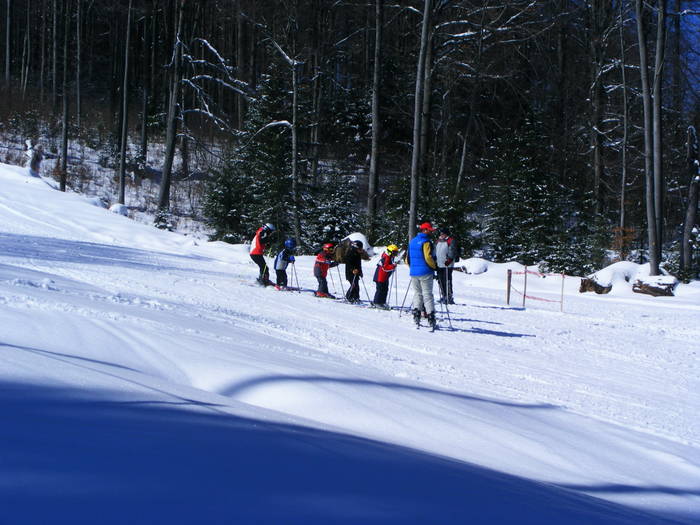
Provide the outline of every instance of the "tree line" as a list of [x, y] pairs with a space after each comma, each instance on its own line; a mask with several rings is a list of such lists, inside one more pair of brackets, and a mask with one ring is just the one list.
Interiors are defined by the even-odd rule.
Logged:
[[[259, 222], [272, 222], [307, 249], [361, 227], [375, 244], [414, 236], [416, 224], [428, 219], [451, 228], [467, 248], [498, 260], [517, 260], [559, 271], [589, 272], [610, 255], [650, 263], [654, 275], [665, 269], [685, 278], [698, 276], [698, 163], [697, 129], [700, 118], [699, 0], [468, 0], [391, 1], [387, 0], [120, 0], [6, 0], [3, 77], [7, 95], [0, 103], [0, 117], [7, 127], [13, 123], [44, 122], [43, 132], [60, 137], [61, 189], [70, 183], [67, 142], [101, 140], [112, 152], [119, 181], [118, 201], [124, 203], [129, 166], [151, 165], [161, 171], [157, 222], [167, 224], [172, 186], [195, 169], [209, 174], [201, 209], [216, 238], [236, 242], [247, 239]], [[164, 157], [149, 158], [149, 143], [163, 143]]]

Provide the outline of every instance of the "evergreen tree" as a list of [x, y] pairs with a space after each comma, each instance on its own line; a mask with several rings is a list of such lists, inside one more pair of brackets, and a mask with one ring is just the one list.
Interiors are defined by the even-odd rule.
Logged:
[[249, 105], [240, 147], [232, 152], [215, 177], [207, 192], [205, 211], [209, 223], [215, 230], [213, 238], [236, 242], [248, 240], [259, 225], [269, 221], [276, 225], [281, 239], [291, 228], [291, 153], [289, 129], [285, 122], [289, 112], [290, 101], [284, 86], [285, 79], [276, 62], [272, 62], [268, 74], [262, 76], [258, 95]]
[[304, 208], [308, 211], [304, 215], [303, 220], [302, 243], [307, 246], [318, 247], [325, 242], [337, 242], [352, 232], [358, 231], [361, 227], [362, 219], [354, 184], [340, 176], [328, 176], [321, 185], [308, 196]]
[[606, 224], [605, 219], [590, 217], [578, 210], [586, 209], [586, 202], [576, 202], [573, 191], [558, 182], [556, 174], [547, 171], [545, 159], [547, 151], [540, 124], [531, 118], [520, 127], [504, 134], [496, 140], [491, 150], [495, 154], [483, 162], [481, 168], [492, 174], [493, 182], [488, 190], [487, 214], [485, 222], [485, 236], [494, 258], [500, 261], [514, 260], [526, 265], [538, 265], [542, 271], [561, 272], [578, 275], [590, 273], [603, 261], [605, 248], [609, 240], [605, 234]]
[[488, 197], [485, 236], [495, 259], [501, 261], [516, 260], [527, 265], [537, 264], [548, 259], [564, 230], [564, 210], [562, 204], [564, 190], [556, 181], [555, 175], [546, 171], [544, 159], [546, 151], [543, 147], [539, 124], [530, 119], [517, 129], [507, 131], [497, 139], [489, 151], [493, 153], [493, 157], [484, 159], [481, 169], [491, 173], [493, 182], [487, 191]]

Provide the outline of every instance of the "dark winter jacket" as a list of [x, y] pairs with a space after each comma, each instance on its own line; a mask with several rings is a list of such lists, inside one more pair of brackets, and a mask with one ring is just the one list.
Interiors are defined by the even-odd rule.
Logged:
[[392, 256], [385, 252], [382, 254], [380, 262], [377, 265], [374, 276], [373, 281], [380, 283], [387, 282], [392, 274], [396, 267], [393, 256]]
[[[354, 246], [346, 252], [344, 259], [345, 265], [345, 275], [347, 280], [352, 281], [356, 275], [359, 277], [363, 276], [361, 265], [363, 250]], [[355, 274], [354, 270], [358, 270], [359, 273]]]
[[286, 248], [283, 248], [277, 255], [274, 262], [274, 269], [276, 270], [285, 271], [287, 268], [289, 263], [295, 260], [294, 256], [292, 252]]
[[410, 241], [407, 253], [407, 260], [410, 267], [410, 275], [413, 277], [428, 275], [433, 273], [437, 267], [432, 255], [432, 251], [433, 247], [428, 235], [421, 232]]
[[459, 257], [459, 251], [457, 242], [453, 237], [449, 236], [443, 239], [439, 239], [435, 245], [435, 261], [438, 268], [453, 267], [454, 263], [458, 261]]
[[326, 278], [328, 271], [328, 269], [336, 266], [339, 264], [333, 260], [333, 254], [328, 254], [322, 251], [317, 255], [313, 269], [315, 278], [316, 277]]

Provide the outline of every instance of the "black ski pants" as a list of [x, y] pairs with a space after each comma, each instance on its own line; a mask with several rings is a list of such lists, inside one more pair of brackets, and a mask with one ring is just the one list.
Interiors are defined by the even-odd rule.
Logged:
[[267, 283], [269, 280], [269, 269], [263, 255], [257, 254], [251, 254], [250, 256], [253, 261], [258, 265], [260, 271], [258, 279], [260, 282]]
[[437, 268], [437, 275], [441, 293], [441, 299], [446, 301], [449, 305], [453, 303], [453, 289], [452, 280], [453, 268], [448, 267], [446, 268]]
[[288, 281], [287, 274], [285, 270], [276, 270], [276, 283], [278, 286], [282, 286], [287, 287], [288, 283]]
[[346, 293], [346, 299], [350, 302], [355, 302], [360, 300], [360, 275], [353, 275], [353, 279], [347, 279], [350, 285]]
[[386, 304], [387, 300], [387, 296], [389, 291], [389, 280], [384, 282], [376, 282], [376, 289], [373, 303], [377, 305], [382, 305]]

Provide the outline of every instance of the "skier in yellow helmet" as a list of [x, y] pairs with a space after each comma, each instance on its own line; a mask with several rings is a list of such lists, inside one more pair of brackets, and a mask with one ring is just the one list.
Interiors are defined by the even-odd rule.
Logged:
[[390, 278], [396, 267], [394, 260], [399, 251], [398, 247], [394, 244], [390, 244], [382, 255], [375, 271], [373, 280], [376, 284], [376, 290], [373, 302], [373, 305], [380, 308], [388, 308], [387, 299]]

